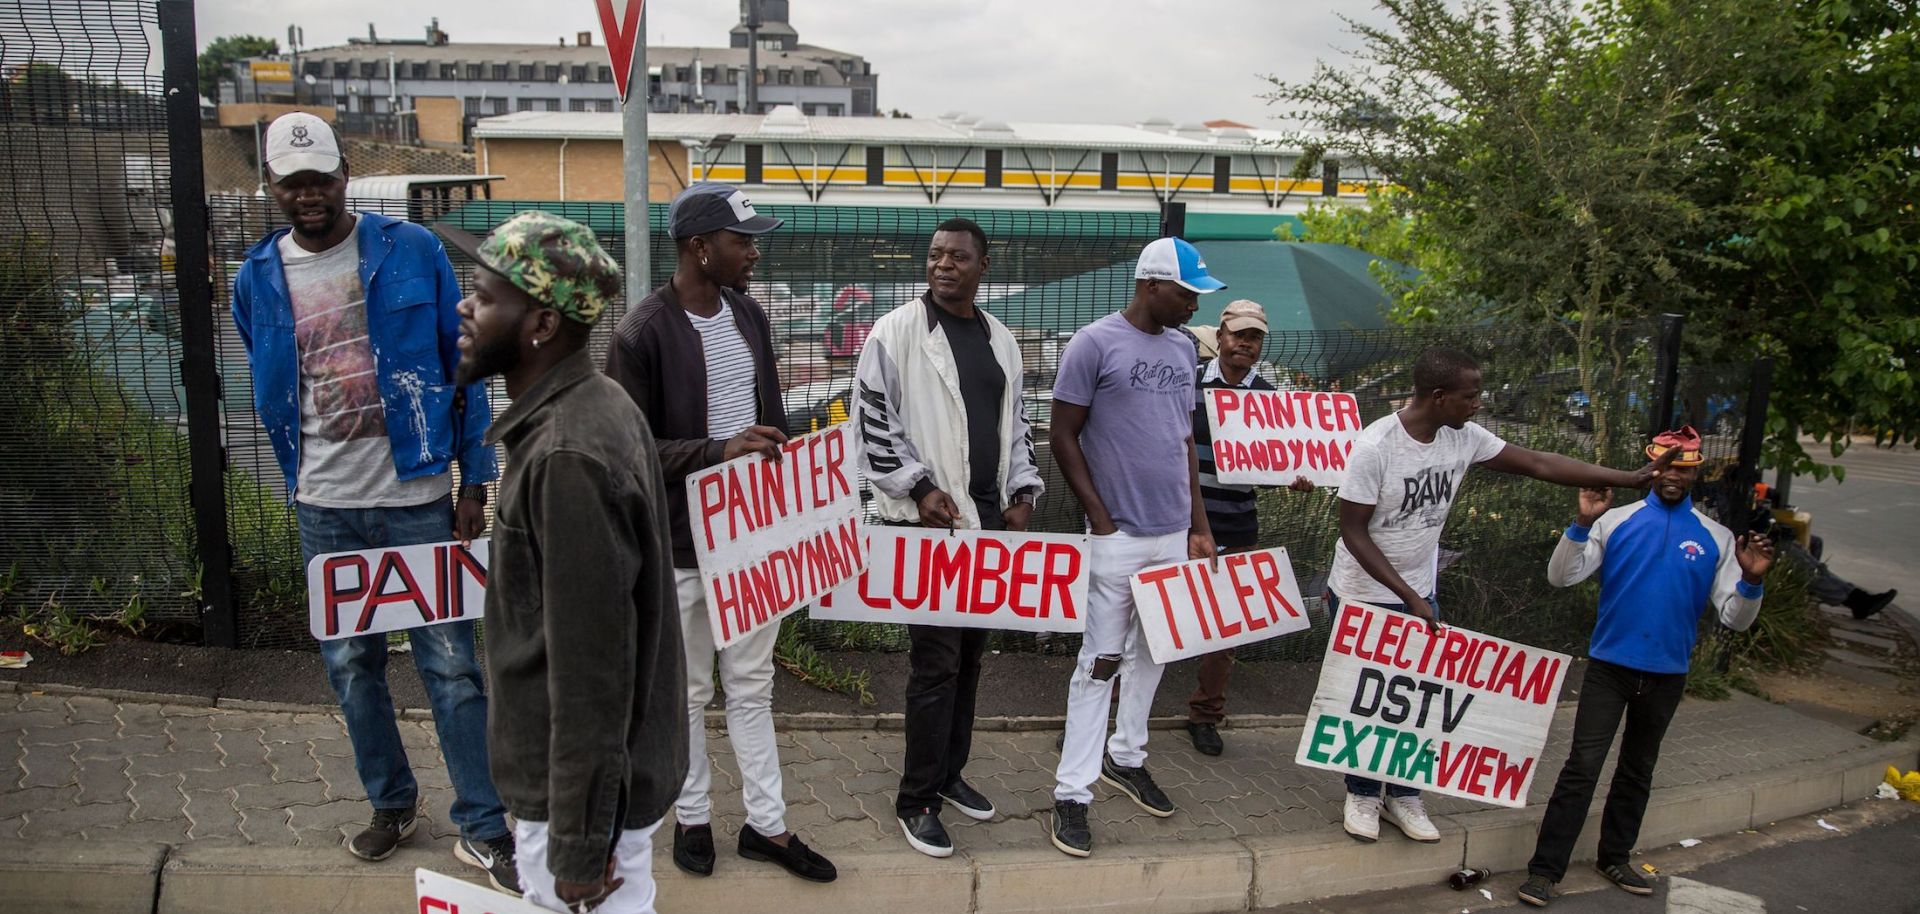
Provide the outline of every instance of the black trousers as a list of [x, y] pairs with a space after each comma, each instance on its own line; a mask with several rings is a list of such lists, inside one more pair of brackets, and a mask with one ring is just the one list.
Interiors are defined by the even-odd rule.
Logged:
[[[939, 792], [960, 777], [971, 751], [977, 689], [981, 673], [981, 661], [991, 633], [984, 629], [909, 625], [910, 665], [905, 694], [905, 757], [896, 803], [896, 812], [904, 817], [928, 808], [937, 813], [944, 806]], [[974, 505], [985, 529], [1005, 529], [999, 508], [976, 500]]]
[[1586, 670], [1577, 707], [1569, 759], [1557, 779], [1543, 819], [1528, 872], [1558, 882], [1564, 878], [1571, 855], [1588, 814], [1599, 775], [1624, 715], [1625, 723], [1617, 764], [1603, 812], [1597, 860], [1600, 865], [1626, 865], [1644, 816], [1660, 745], [1685, 690], [1686, 675], [1646, 673], [1592, 658]]

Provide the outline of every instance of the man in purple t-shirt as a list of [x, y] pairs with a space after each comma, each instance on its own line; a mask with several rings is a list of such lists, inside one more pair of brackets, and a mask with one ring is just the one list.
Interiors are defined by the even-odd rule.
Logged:
[[[1198, 295], [1226, 287], [1209, 275], [1196, 249], [1183, 239], [1163, 238], [1146, 245], [1137, 263], [1135, 293], [1125, 309], [1086, 326], [1071, 339], [1063, 354], [1053, 390], [1051, 449], [1067, 482], [1084, 507], [1092, 540], [1086, 630], [1070, 685], [1066, 729], [1056, 779], [1052, 842], [1066, 854], [1086, 858], [1093, 844], [1086, 816], [1095, 777], [1123, 792], [1153, 816], [1169, 817], [1175, 808], [1144, 768], [1148, 715], [1164, 667], [1152, 660], [1138, 621], [1129, 578], [1144, 568], [1214, 555], [1215, 547], [1199, 495], [1192, 427], [1195, 350], [1187, 336], [1173, 331], [1196, 312]], [[1122, 677], [1114, 733], [1102, 753], [1101, 740], [1107, 729], [1112, 678]]]

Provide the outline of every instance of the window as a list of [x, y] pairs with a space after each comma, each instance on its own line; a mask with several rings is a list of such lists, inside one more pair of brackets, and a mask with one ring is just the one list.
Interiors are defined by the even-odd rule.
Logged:
[[561, 100], [557, 98], [549, 98], [543, 100], [544, 105], [543, 110], [551, 112], [557, 112], [561, 110]]
[[596, 99], [596, 110], [603, 113], [610, 113], [615, 111], [615, 99], [606, 98]]
[[985, 153], [984, 176], [984, 188], [998, 188], [1002, 186], [1003, 178], [1003, 150], [997, 149], [986, 149]]
[[469, 97], [464, 99], [463, 107], [465, 114], [472, 116], [480, 114], [480, 100], [476, 97]]
[[531, 64], [520, 64], [517, 69], [517, 78], [521, 81], [531, 81], [535, 79], [536, 67]]
[[1220, 155], [1214, 157], [1214, 184], [1213, 193], [1222, 194], [1231, 192], [1232, 160], [1230, 156]]
[[597, 68], [596, 78], [598, 82], [605, 83], [609, 83], [613, 82], [612, 72], [610, 67], [602, 66]]
[[1117, 190], [1117, 177], [1119, 156], [1117, 152], [1106, 152], [1101, 155], [1100, 190]]
[[1340, 176], [1340, 165], [1337, 161], [1329, 159], [1323, 162], [1322, 185], [1320, 195], [1328, 197], [1337, 196]]
[[509, 65], [505, 64], [493, 64], [491, 67], [491, 78], [495, 80], [502, 81], [509, 79]]
[[453, 64], [441, 64], [439, 67], [439, 78], [442, 80], [453, 80], [457, 78], [457, 67]]
[[751, 184], [762, 184], [763, 148], [757, 144], [747, 144], [743, 146], [744, 156], [744, 183]]
[[561, 66], [550, 64], [544, 66], [544, 79], [549, 82], [558, 82], [561, 74]]
[[307, 61], [303, 67], [303, 74], [318, 77], [324, 74], [320, 63], [315, 61]]
[[576, 83], [582, 83], [586, 82], [588, 73], [588, 68], [584, 65], [573, 65], [570, 69], [570, 81]]
[[336, 78], [347, 78], [350, 74], [349, 63], [342, 61], [338, 61], [333, 64], [333, 76]]
[[837, 103], [828, 105], [828, 114], [831, 116], [839, 116], [843, 114], [843, 106]]
[[521, 97], [516, 100], [516, 111], [521, 112], [529, 112], [534, 110], [533, 105], [534, 99], [526, 97]]
[[871, 186], [883, 186], [885, 182], [885, 148], [880, 146], [868, 146], [866, 150], [866, 166], [867, 170], [866, 185]]
[[818, 71], [810, 69], [803, 72], [803, 84], [809, 86], [818, 85]]
[[783, 68], [777, 71], [777, 84], [782, 85], [792, 85], [792, 70]]
[[569, 100], [569, 110], [573, 112], [583, 112], [587, 111], [587, 99], [575, 98]]
[[410, 78], [417, 79], [426, 79], [428, 76], [428, 65], [424, 63], [413, 63], [409, 65], [409, 72]]
[[716, 77], [715, 68], [709, 67], [703, 67], [700, 72], [701, 74], [701, 80], [705, 83], [710, 83], [714, 82]]
[[466, 79], [474, 81], [480, 80], [484, 78], [484, 69], [482, 65], [478, 64], [468, 64], [465, 69]]
[[489, 102], [491, 113], [495, 115], [502, 115], [507, 113], [508, 109], [508, 99], [504, 98], [491, 98]]
[[368, 61], [360, 63], [359, 70], [359, 74], [362, 79], [371, 79], [378, 75], [379, 66], [377, 62]]

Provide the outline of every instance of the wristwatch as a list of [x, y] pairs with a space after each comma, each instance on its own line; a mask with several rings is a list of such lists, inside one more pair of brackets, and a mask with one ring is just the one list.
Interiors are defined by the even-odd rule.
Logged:
[[474, 499], [479, 501], [483, 505], [487, 503], [488, 497], [488, 493], [487, 488], [483, 485], [469, 485], [461, 487], [460, 498], [465, 499]]
[[1023, 504], [1031, 507], [1037, 505], [1037, 494], [1029, 490], [1023, 490], [1012, 495], [1011, 501], [1015, 504]]

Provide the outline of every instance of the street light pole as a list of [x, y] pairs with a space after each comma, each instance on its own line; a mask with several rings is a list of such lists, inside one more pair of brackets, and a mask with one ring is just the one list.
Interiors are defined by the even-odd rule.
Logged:
[[633, 47], [627, 84], [628, 91], [623, 103], [623, 155], [626, 274], [627, 303], [630, 309], [651, 291], [649, 263], [648, 160], [648, 129], [647, 118], [649, 106], [646, 55], [646, 12], [642, 6]]

